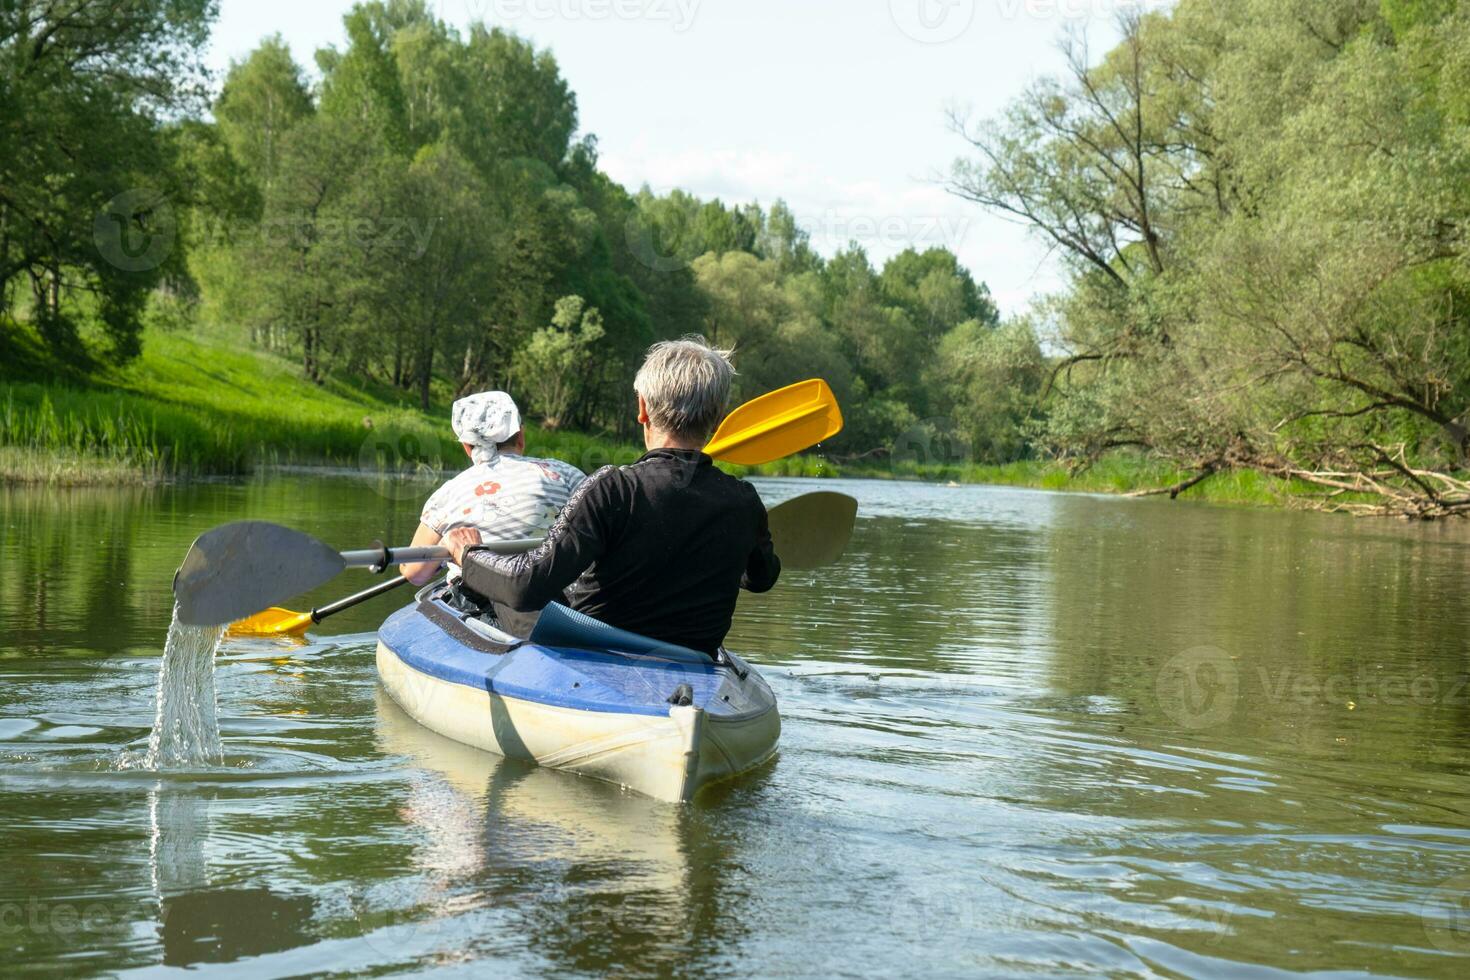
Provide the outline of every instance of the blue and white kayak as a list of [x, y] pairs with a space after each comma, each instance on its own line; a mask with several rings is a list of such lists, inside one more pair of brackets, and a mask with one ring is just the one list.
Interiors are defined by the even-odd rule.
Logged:
[[385, 691], [417, 722], [442, 735], [477, 748], [612, 782], [655, 798], [672, 801], [690, 800], [702, 787], [757, 766], [773, 755], [781, 729], [774, 695], [760, 674], [736, 656], [723, 652], [718, 662], [702, 653], [618, 630], [557, 604], [547, 608], [529, 639], [521, 640], [442, 601], [437, 588], [430, 588], [380, 627], [376, 666]]

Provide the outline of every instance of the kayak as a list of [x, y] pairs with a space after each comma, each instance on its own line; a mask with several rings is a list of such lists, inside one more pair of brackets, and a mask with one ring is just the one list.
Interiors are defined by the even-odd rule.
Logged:
[[757, 671], [735, 655], [722, 651], [718, 658], [611, 627], [558, 604], [547, 607], [529, 638], [521, 639], [476, 616], [456, 610], [442, 599], [442, 587], [432, 585], [384, 622], [378, 633], [377, 666], [383, 688], [411, 718], [430, 730], [476, 748], [612, 782], [659, 800], [690, 800], [703, 787], [758, 766], [774, 754], [781, 723], [773, 692]]

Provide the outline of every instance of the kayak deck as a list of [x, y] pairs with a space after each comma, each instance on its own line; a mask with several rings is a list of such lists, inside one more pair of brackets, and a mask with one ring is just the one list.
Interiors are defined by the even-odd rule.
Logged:
[[774, 695], [757, 672], [732, 655], [719, 664], [706, 655], [623, 633], [554, 606], [530, 641], [521, 641], [468, 620], [426, 590], [417, 602], [391, 615], [379, 631], [378, 668], [386, 691], [421, 724], [451, 738], [492, 751], [613, 781], [660, 799], [687, 800], [708, 783], [758, 765], [774, 752], [780, 726]]

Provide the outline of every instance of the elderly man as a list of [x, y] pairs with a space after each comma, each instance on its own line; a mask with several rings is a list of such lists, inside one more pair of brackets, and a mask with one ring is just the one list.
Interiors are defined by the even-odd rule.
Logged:
[[[575, 466], [556, 460], [525, 457], [525, 434], [517, 405], [506, 392], [490, 391], [464, 397], [453, 404], [452, 426], [472, 464], [433, 494], [422, 509], [421, 522], [413, 540], [413, 546], [433, 546], [455, 528], [472, 528], [489, 540], [517, 539], [543, 536], [577, 487], [586, 479]], [[439, 571], [440, 562], [405, 564], [401, 572], [415, 584], [424, 584]]]
[[729, 630], [740, 588], [760, 593], [773, 587], [781, 570], [768, 527], [766, 510], [753, 487], [716, 469], [702, 449], [723, 417], [734, 371], [725, 353], [711, 349], [700, 337], [654, 344], [635, 380], [639, 416], [648, 452], [633, 465], [599, 469], [574, 492], [540, 548], [519, 556], [502, 556], [474, 549], [481, 536], [471, 527], [449, 532], [444, 543], [463, 567], [465, 588], [498, 604], [520, 612], [537, 611], [566, 592], [570, 606], [604, 623], [714, 655]]

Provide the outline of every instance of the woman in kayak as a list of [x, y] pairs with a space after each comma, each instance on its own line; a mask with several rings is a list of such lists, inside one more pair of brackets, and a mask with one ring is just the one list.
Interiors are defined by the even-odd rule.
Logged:
[[762, 593], [775, 585], [780, 569], [760, 497], [751, 485], [717, 470], [703, 448], [723, 417], [734, 372], [726, 353], [712, 349], [700, 337], [654, 344], [634, 383], [647, 453], [632, 466], [604, 467], [585, 480], [571, 496], [541, 546], [522, 555], [504, 556], [473, 548], [483, 537], [471, 526], [450, 531], [443, 542], [463, 569], [464, 589], [506, 608], [532, 614], [563, 597], [575, 609], [610, 625], [714, 655], [729, 630], [740, 588]]
[[[514, 401], [506, 392], [492, 391], [467, 396], [453, 403], [452, 426], [472, 464], [433, 494], [423, 508], [413, 546], [434, 546], [455, 528], [473, 529], [486, 540], [538, 538], [545, 534], [574, 491], [586, 478], [580, 469], [559, 460], [525, 457], [525, 436], [520, 414]], [[415, 584], [427, 583], [441, 568], [440, 561], [402, 565], [402, 573]]]

